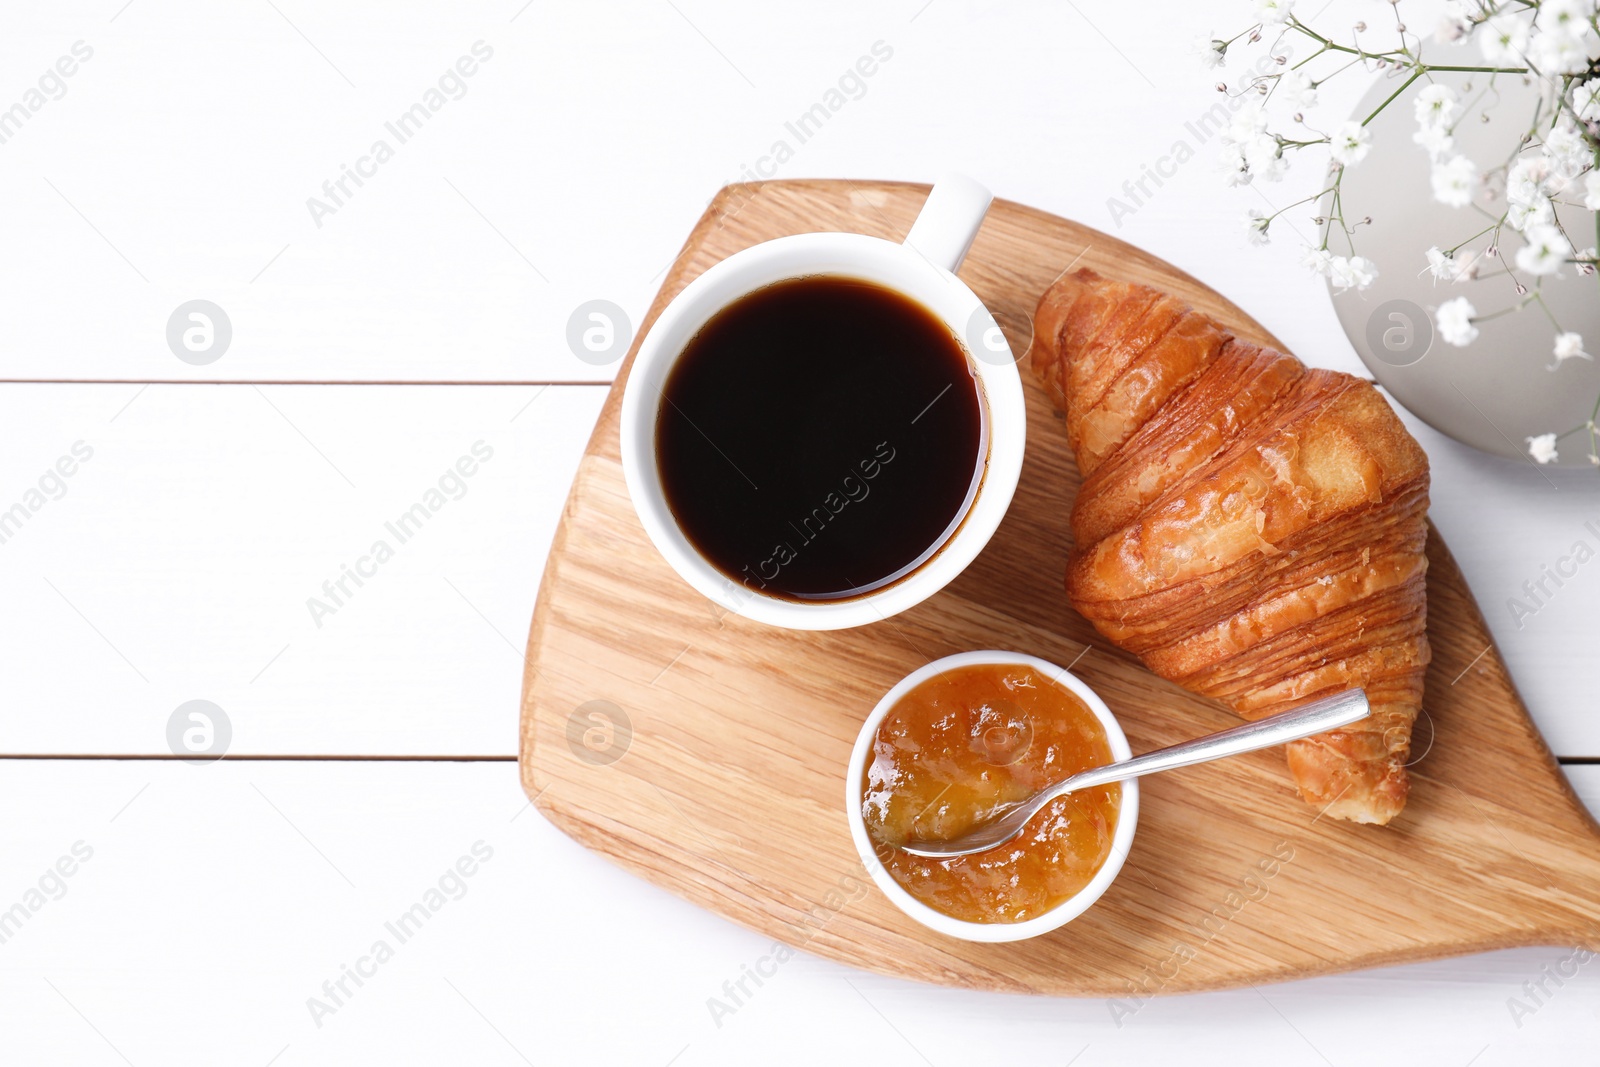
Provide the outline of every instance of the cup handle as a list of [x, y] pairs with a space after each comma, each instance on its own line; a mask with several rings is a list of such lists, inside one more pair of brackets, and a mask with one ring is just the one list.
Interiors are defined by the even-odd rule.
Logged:
[[948, 172], [937, 180], [904, 242], [935, 265], [954, 273], [965, 257], [993, 198], [987, 189], [963, 173]]

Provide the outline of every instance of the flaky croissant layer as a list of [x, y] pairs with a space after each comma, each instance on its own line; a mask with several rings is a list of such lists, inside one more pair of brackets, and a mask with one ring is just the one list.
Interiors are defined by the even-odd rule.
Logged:
[[1036, 313], [1031, 366], [1066, 415], [1066, 430], [1085, 479], [1072, 512], [1074, 544], [1065, 582], [1073, 605], [1114, 643], [1139, 655], [1156, 674], [1227, 703], [1246, 718], [1258, 718], [1314, 698], [1358, 686], [1366, 689], [1374, 714], [1358, 724], [1289, 745], [1287, 761], [1301, 796], [1333, 817], [1380, 824], [1392, 819], [1406, 803], [1411, 727], [1419, 711], [1427, 662], [1425, 560], [1428, 471], [1426, 456], [1370, 383], [1341, 373], [1307, 369], [1292, 357], [1239, 340], [1210, 318], [1155, 290], [1082, 270], [1063, 276], [1044, 296]]

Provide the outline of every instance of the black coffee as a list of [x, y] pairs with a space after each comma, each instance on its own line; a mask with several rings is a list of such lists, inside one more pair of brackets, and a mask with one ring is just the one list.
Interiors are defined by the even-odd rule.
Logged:
[[922, 305], [875, 283], [837, 276], [818, 276], [781, 282], [748, 294], [715, 315], [690, 342], [666, 380], [654, 439], [666, 500], [686, 538], [731, 580], [767, 594], [804, 601], [849, 598], [886, 586], [914, 570], [946, 542], [981, 480], [986, 451], [979, 388], [963, 348], [945, 324]]

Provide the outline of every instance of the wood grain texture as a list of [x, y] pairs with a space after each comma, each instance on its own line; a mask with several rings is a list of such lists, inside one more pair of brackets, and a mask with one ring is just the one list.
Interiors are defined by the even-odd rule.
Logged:
[[[1270, 751], [1144, 780], [1138, 833], [1122, 875], [1096, 907], [1055, 933], [1013, 945], [978, 945], [940, 937], [903, 916], [870, 885], [852, 848], [843, 807], [843, 771], [860, 722], [887, 687], [929, 659], [974, 648], [1016, 649], [1072, 666], [1117, 713], [1136, 752], [1235, 723], [1223, 708], [1160, 680], [1104, 641], [1070, 607], [1061, 586], [1078, 477], [1058, 416], [1027, 374], [1029, 436], [1024, 472], [1006, 520], [975, 564], [940, 594], [889, 621], [848, 631], [806, 633], [776, 630], [724, 613], [684, 584], [650, 545], [627, 498], [618, 451], [618, 413], [626, 364], [591, 438], [546, 567], [529, 639], [521, 724], [521, 778], [543, 814], [576, 840], [674, 892], [774, 938], [867, 970], [956, 986], [1018, 992], [1123, 997], [1227, 987], [1527, 944], [1600, 946], [1600, 830], [1578, 802], [1520, 702], [1461, 574], [1436, 534], [1429, 539], [1431, 665], [1410, 803], [1395, 824], [1380, 829], [1326, 820], [1294, 798], [1280, 752]], [[1173, 292], [1253, 341], [1274, 341], [1234, 304], [1166, 263], [1085, 226], [997, 200], [960, 274], [1006, 326], [1015, 351], [1027, 350], [1027, 321], [1042, 291], [1072, 262]], [[836, 229], [902, 238], [927, 192], [925, 185], [802, 180], [729, 187], [714, 201], [685, 244], [641, 330], [690, 279], [734, 251], [783, 234]], [[593, 764], [571, 729], [580, 706], [599, 699], [623, 709], [632, 727], [627, 749], [614, 763]]]

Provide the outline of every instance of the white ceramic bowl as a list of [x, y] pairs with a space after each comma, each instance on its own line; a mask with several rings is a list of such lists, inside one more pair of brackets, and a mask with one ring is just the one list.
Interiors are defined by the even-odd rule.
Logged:
[[[694, 279], [664, 310], [641, 343], [626, 382], [620, 422], [622, 462], [630, 496], [648, 536], [670, 564], [693, 588], [728, 610], [771, 625], [808, 630], [838, 629], [880, 621], [920, 602], [954, 579], [980, 552], [1002, 520], [1021, 474], [1027, 418], [1019, 373], [1011, 355], [973, 344], [1002, 335], [978, 297], [954, 274], [990, 203], [989, 193], [971, 180], [951, 175], [938, 182], [904, 244], [854, 233], [809, 233], [767, 241], [730, 256]], [[718, 312], [747, 293], [779, 281], [821, 274], [852, 277], [875, 282], [908, 296], [939, 317], [967, 349], [981, 395], [987, 442], [986, 464], [978, 490], [960, 522], [930, 559], [893, 584], [862, 596], [834, 601], [798, 602], [765, 594], [733, 580], [708, 562], [683, 534], [666, 501], [657, 464], [655, 433], [664, 384], [676, 360], [697, 332]]]
[[883, 696], [865, 721], [854, 746], [846, 777], [846, 808], [855, 847], [862, 862], [881, 891], [905, 914], [939, 933], [975, 942], [1006, 942], [1026, 939], [1057, 929], [1083, 913], [1108, 889], [1121, 869], [1131, 847], [1137, 824], [1139, 793], [1137, 780], [1121, 782], [1122, 801], [1108, 859], [1084, 888], [1043, 915], [1019, 923], [975, 923], [953, 918], [918, 901], [896, 882], [877, 857], [862, 814], [862, 780], [874, 737], [887, 712], [910, 690], [935, 675], [964, 666], [994, 664], [1030, 666], [1078, 696], [1095, 715], [1105, 730], [1113, 760], [1129, 759], [1131, 754], [1125, 735], [1107, 706], [1084, 682], [1057, 665], [1036, 657], [1004, 651], [987, 650], [962, 653], [936, 660], [909, 674]]

